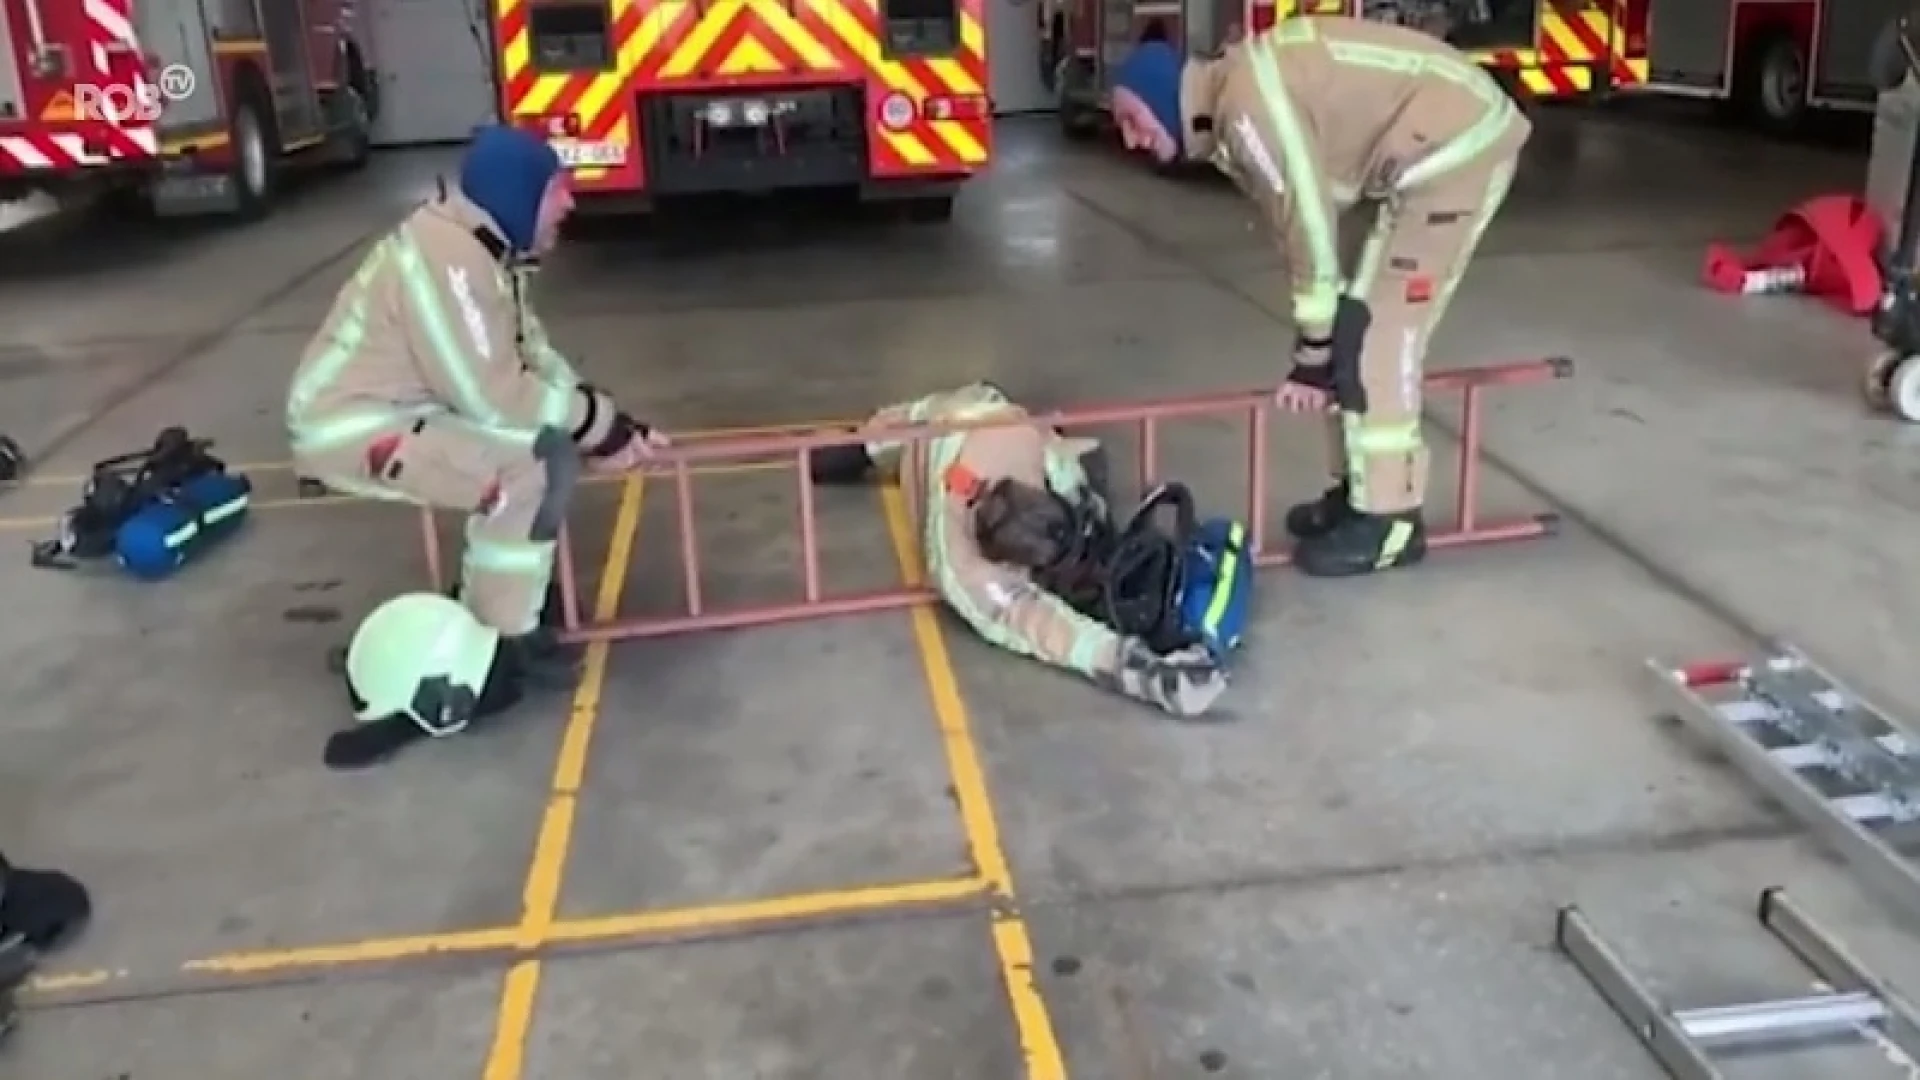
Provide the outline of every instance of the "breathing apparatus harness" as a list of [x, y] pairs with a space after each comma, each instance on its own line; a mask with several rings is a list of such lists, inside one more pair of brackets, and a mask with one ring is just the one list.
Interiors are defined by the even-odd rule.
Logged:
[[1049, 564], [1034, 571], [1035, 583], [1060, 597], [1081, 614], [1105, 624], [1122, 635], [1140, 638], [1148, 647], [1162, 654], [1192, 645], [1196, 638], [1184, 625], [1180, 603], [1185, 583], [1184, 556], [1197, 527], [1193, 496], [1185, 484], [1171, 483], [1159, 486], [1145, 498], [1123, 527], [1116, 528], [1102, 501], [1093, 498], [1073, 499], [1055, 494], [1064, 512], [1064, 523], [1054, 531], [1059, 553]]
[[142, 577], [163, 577], [212, 541], [225, 535], [245, 515], [251, 487], [246, 477], [228, 473], [226, 463], [210, 454], [213, 441], [193, 438], [183, 427], [170, 427], [161, 431], [150, 448], [97, 461], [82, 489], [81, 503], [62, 514], [56, 537], [33, 544], [31, 562], [38, 569], [76, 570], [81, 561], [116, 556], [128, 571]]

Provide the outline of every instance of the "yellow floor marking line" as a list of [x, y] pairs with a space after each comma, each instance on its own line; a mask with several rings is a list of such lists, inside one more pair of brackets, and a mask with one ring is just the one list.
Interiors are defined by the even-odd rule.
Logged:
[[[1001, 839], [985, 771], [935, 609], [925, 606], [911, 610], [912, 627], [939, 727], [970, 853], [995, 903], [991, 919], [991, 932], [1003, 982], [1016, 1026], [1028, 1080], [1066, 1080], [1068, 1073], [1051, 1017], [1034, 981], [1032, 936], [1017, 907], [1013, 876]], [[889, 486], [881, 492], [885, 514], [897, 561], [907, 585], [922, 585], [924, 576], [904, 495], [898, 487]]]
[[[574, 946], [630, 941], [640, 944], [651, 938], [675, 939], [679, 935], [758, 930], [774, 926], [912, 908], [955, 904], [984, 897], [988, 886], [977, 875], [794, 894], [762, 899], [649, 910], [553, 921], [544, 940], [531, 947]], [[523, 928], [514, 926], [349, 941], [309, 947], [227, 953], [191, 960], [176, 969], [182, 974], [242, 980], [252, 976], [285, 975], [494, 952], [508, 953], [525, 948]], [[34, 977], [24, 988], [28, 997], [77, 993], [135, 979], [143, 973], [126, 969], [55, 972]]]
[[[571, 845], [578, 796], [605, 683], [609, 646], [605, 641], [589, 644], [552, 778], [550, 793], [523, 890], [523, 915], [518, 928], [518, 945], [532, 949], [546, 942], [553, 929]], [[483, 1071], [484, 1080], [516, 1080], [522, 1075], [543, 963], [536, 957], [520, 960], [506, 974], [498, 1009], [495, 1035]], [[632, 560], [643, 502], [644, 480], [636, 475], [627, 479], [617, 511], [592, 613], [596, 622], [615, 617]]]

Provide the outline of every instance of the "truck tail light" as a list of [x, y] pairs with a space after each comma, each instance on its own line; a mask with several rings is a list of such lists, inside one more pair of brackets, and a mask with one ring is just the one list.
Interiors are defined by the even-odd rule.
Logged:
[[1249, 6], [1250, 33], [1259, 33], [1272, 29], [1277, 22], [1277, 7], [1273, 0], [1255, 0]]
[[536, 114], [515, 116], [516, 126], [548, 138], [578, 138], [584, 128], [578, 113], [568, 113]]
[[983, 95], [937, 95], [926, 98], [921, 106], [928, 119], [935, 121], [960, 121], [985, 119], [990, 111], [988, 99]]

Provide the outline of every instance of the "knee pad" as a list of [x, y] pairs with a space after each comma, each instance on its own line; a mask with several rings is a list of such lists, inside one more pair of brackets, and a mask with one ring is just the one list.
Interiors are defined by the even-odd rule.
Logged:
[[815, 448], [809, 453], [810, 477], [816, 483], [830, 485], [849, 485], [865, 482], [874, 464], [864, 445], [856, 444]]
[[549, 426], [541, 429], [532, 447], [533, 454], [544, 470], [543, 488], [529, 538], [542, 543], [555, 540], [564, 524], [570, 503], [583, 471], [583, 463], [580, 453], [567, 433], [556, 427]]
[[1371, 324], [1371, 310], [1360, 298], [1342, 295], [1339, 299], [1331, 334], [1330, 349], [1330, 379], [1335, 402], [1342, 411], [1363, 414], [1368, 411], [1368, 397], [1361, 375], [1361, 362], [1367, 333]]

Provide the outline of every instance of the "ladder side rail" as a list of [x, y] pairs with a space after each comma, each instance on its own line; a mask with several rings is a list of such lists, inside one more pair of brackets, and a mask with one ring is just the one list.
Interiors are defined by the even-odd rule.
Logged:
[[1726, 717], [1717, 705], [1680, 679], [1673, 670], [1655, 662], [1649, 666], [1670, 686], [1676, 687], [1688, 706], [1678, 711], [1678, 717], [1688, 730], [1720, 752], [1744, 775], [1826, 843], [1888, 900], [1920, 918], [1920, 870], [1860, 823], [1840, 811], [1834, 800], [1799, 774], [1782, 766], [1749, 732]]
[[1903, 994], [1867, 969], [1842, 943], [1810, 917], [1778, 886], [1761, 893], [1757, 913], [1760, 922], [1828, 986], [1838, 992], [1861, 991], [1877, 997], [1887, 1011], [1882, 1025], [1888, 1038], [1910, 1057], [1920, 1057], [1920, 1014]]
[[1702, 1046], [1687, 1035], [1671, 1012], [1635, 977], [1614, 950], [1599, 937], [1578, 907], [1563, 907], [1556, 916], [1556, 944], [1664, 1069], [1676, 1080], [1725, 1080], [1721, 1071], [1716, 1068]]

